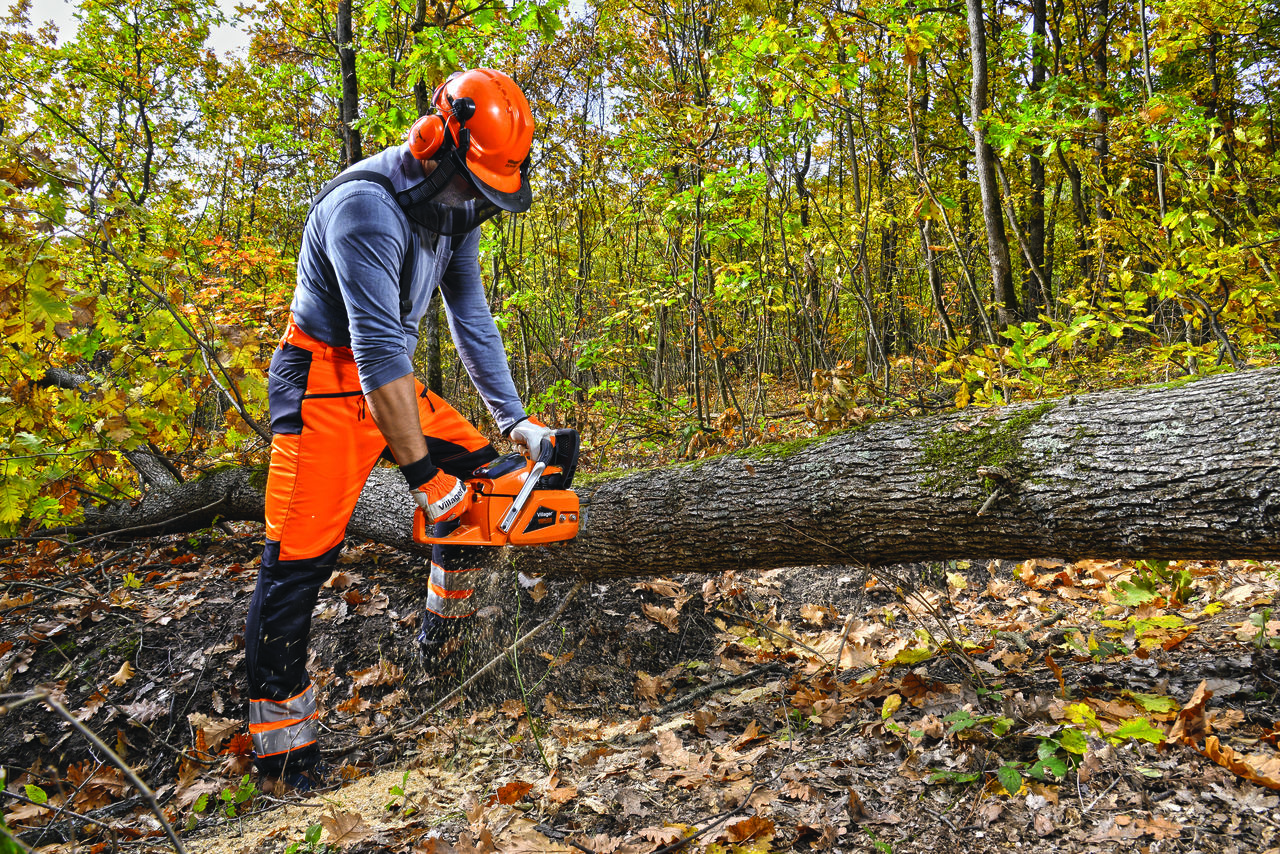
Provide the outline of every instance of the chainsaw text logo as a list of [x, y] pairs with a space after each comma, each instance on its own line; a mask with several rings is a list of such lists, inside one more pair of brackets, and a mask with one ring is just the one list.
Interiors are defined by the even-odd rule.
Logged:
[[523, 532], [528, 533], [549, 527], [556, 523], [556, 510], [541, 506], [535, 512], [533, 517]]

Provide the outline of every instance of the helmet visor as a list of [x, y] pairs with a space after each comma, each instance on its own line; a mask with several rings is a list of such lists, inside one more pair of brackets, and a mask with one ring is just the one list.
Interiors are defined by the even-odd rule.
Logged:
[[466, 164], [466, 170], [473, 186], [488, 201], [502, 210], [513, 213], [522, 213], [528, 211], [532, 203], [532, 194], [528, 176], [530, 160], [527, 156], [520, 166], [519, 174], [520, 180], [519, 187], [511, 192], [504, 192], [485, 181], [485, 170], [476, 164], [468, 156]]

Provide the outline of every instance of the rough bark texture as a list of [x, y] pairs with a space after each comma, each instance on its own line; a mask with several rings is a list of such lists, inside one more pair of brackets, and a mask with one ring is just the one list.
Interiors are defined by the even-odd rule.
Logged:
[[[616, 477], [603, 476], [578, 484], [588, 520], [578, 540], [554, 548], [509, 550], [508, 557], [525, 571], [619, 576], [806, 565], [924, 561], [964, 557], [1013, 558], [1033, 557], [1274, 558], [1280, 555], [1280, 368], [1206, 378], [1180, 387], [1090, 394], [1040, 404], [883, 422], [788, 447], [776, 446]], [[137, 509], [185, 514], [186, 523], [217, 511], [225, 518], [261, 519], [262, 498], [245, 470], [233, 470], [154, 496]], [[393, 469], [375, 469], [348, 531], [349, 535], [412, 548], [408, 533], [411, 503]]]
[[1013, 286], [1011, 262], [995, 168], [995, 154], [986, 138], [984, 123], [988, 106], [988, 63], [983, 0], [967, 0], [967, 11], [970, 40], [972, 76], [970, 106], [975, 158], [975, 169], [981, 195], [983, 216], [988, 242], [988, 249], [999, 328], [1003, 329], [1018, 319], [1019, 311], [1017, 296]]
[[337, 46], [342, 86], [340, 109], [343, 138], [343, 165], [348, 166], [363, 160], [361, 132], [354, 126], [359, 118], [359, 92], [352, 22], [352, 0], [339, 0], [337, 11]]

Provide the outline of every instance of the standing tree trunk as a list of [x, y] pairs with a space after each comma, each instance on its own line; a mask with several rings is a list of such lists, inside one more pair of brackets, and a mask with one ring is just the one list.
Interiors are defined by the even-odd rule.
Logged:
[[[1037, 145], [1032, 152], [1030, 162], [1031, 195], [1027, 229], [1027, 237], [1031, 258], [1031, 265], [1034, 270], [1046, 271], [1045, 256], [1045, 178], [1044, 149]], [[1033, 22], [1032, 53], [1032, 73], [1030, 89], [1034, 96], [1042, 87], [1046, 78], [1046, 68], [1044, 61], [1047, 31], [1046, 22], [1046, 0], [1032, 0]], [[1039, 280], [1029, 268], [1026, 279], [1026, 316], [1033, 319], [1038, 315], [1040, 307], [1045, 306], [1052, 297], [1051, 293], [1043, 292]], [[1045, 274], [1044, 291], [1051, 289], [1049, 277]]]
[[988, 251], [997, 311], [997, 323], [1000, 330], [1019, 319], [1018, 299], [1013, 283], [1010, 256], [994, 162], [994, 153], [986, 139], [984, 125], [988, 102], [988, 65], [983, 0], [966, 0], [970, 41], [972, 74], [970, 108], [976, 167], [988, 244]]
[[[1104, 224], [1110, 217], [1110, 212], [1106, 206], [1107, 164], [1109, 153], [1109, 115], [1102, 99], [1098, 98], [1093, 114], [1095, 125], [1094, 159], [1099, 191], [1095, 193], [1095, 216], [1098, 227], [1096, 246], [1097, 259], [1095, 272], [1098, 288], [1105, 286], [1107, 275], [1107, 243]], [[1099, 30], [1094, 48], [1094, 70], [1097, 76], [1095, 84], [1100, 92], [1107, 88], [1108, 67], [1107, 46], [1109, 39], [1109, 0], [1099, 0], [1098, 7]]]
[[337, 10], [337, 47], [341, 79], [340, 121], [342, 126], [343, 146], [342, 167], [346, 167], [361, 161], [363, 157], [360, 131], [354, 126], [359, 118], [359, 94], [352, 24], [352, 0], [339, 0]]

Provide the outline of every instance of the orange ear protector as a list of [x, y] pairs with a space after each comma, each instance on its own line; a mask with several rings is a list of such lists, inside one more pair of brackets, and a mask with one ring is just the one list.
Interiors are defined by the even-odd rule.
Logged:
[[413, 125], [409, 133], [409, 145], [412, 156], [419, 160], [427, 160], [432, 158], [439, 150], [444, 141], [447, 121], [443, 115], [433, 114], [420, 117]]
[[[431, 159], [441, 148], [444, 143], [450, 120], [454, 121], [455, 126], [453, 134], [455, 141], [460, 141], [458, 130], [475, 114], [476, 108], [472, 98], [464, 97], [455, 99], [448, 96], [446, 90], [447, 80], [433, 92], [432, 101], [440, 112], [435, 114], [423, 116], [416, 120], [409, 132], [409, 144], [412, 155], [419, 160]], [[460, 76], [460, 72], [454, 72], [448, 80]]]

